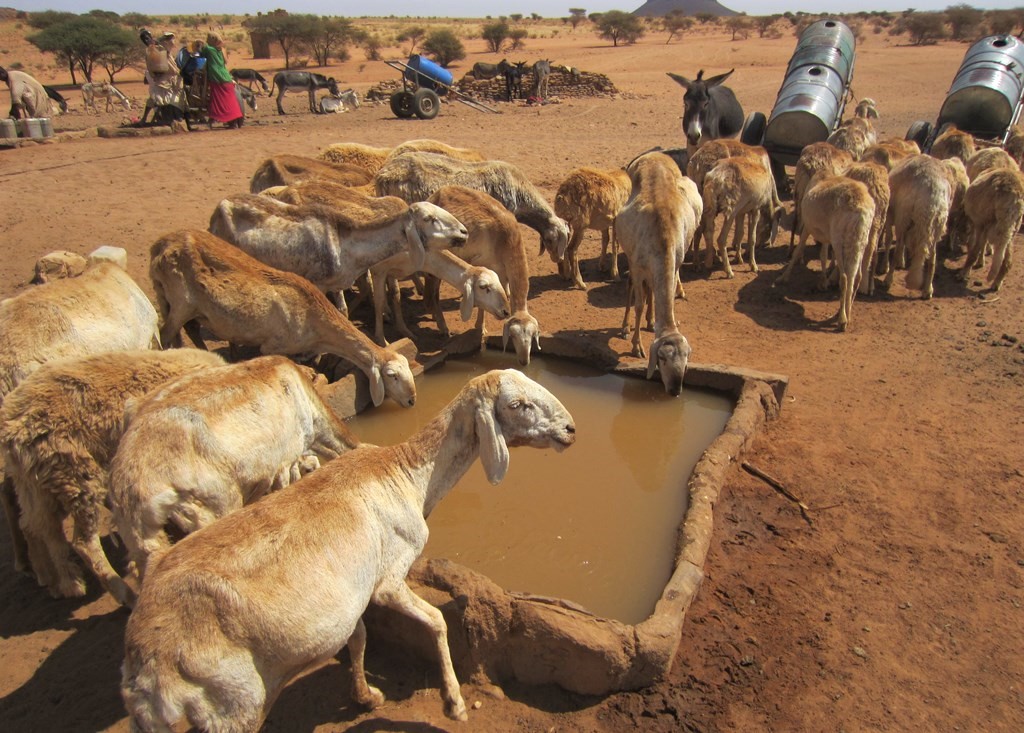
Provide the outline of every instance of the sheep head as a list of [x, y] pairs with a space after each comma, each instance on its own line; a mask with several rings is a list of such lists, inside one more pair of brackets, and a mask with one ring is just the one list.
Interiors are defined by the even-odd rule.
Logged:
[[416, 396], [416, 384], [409, 363], [405, 356], [389, 349], [384, 349], [384, 359], [379, 364], [376, 359], [371, 367], [369, 377], [371, 397], [374, 406], [380, 406], [386, 395], [403, 407], [410, 407], [415, 404]]
[[511, 340], [520, 365], [527, 366], [530, 362], [531, 350], [535, 345], [537, 352], [541, 350], [539, 338], [540, 332], [538, 321], [527, 311], [518, 311], [506, 320], [503, 329], [503, 350], [507, 349], [508, 344]]
[[460, 309], [460, 316], [463, 321], [470, 320], [474, 308], [479, 307], [498, 318], [503, 319], [508, 317], [510, 310], [508, 298], [496, 273], [491, 269], [477, 266], [469, 269], [468, 276], [464, 284], [463, 297]]
[[440, 251], [464, 245], [468, 238], [468, 232], [465, 226], [451, 214], [437, 205], [427, 202], [417, 202], [409, 206], [410, 218], [404, 230], [409, 241], [409, 250], [414, 268], [421, 269], [425, 250]]
[[674, 396], [679, 396], [682, 390], [686, 367], [691, 350], [687, 340], [680, 332], [674, 331], [659, 337], [652, 344], [649, 350], [649, 361], [647, 371], [647, 379], [651, 379], [656, 369], [659, 373], [666, 392]]
[[471, 381], [466, 389], [480, 389], [475, 419], [477, 437], [480, 443], [480, 458], [489, 481], [493, 484], [499, 483], [507, 472], [509, 460], [508, 448], [519, 446], [542, 448], [552, 447], [559, 452], [572, 445], [575, 440], [575, 426], [572, 416], [553, 394], [517, 370], [509, 369], [491, 371]]
[[544, 229], [541, 239], [541, 252], [547, 251], [553, 263], [559, 263], [564, 259], [569, 239], [569, 226], [565, 220], [554, 215]]

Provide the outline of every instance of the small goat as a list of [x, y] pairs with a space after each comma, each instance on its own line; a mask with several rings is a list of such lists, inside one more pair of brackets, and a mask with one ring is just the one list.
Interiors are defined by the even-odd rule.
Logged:
[[971, 224], [971, 238], [967, 257], [959, 274], [960, 280], [966, 280], [972, 268], [983, 264], [986, 245], [992, 244], [993, 248], [992, 262], [986, 278], [991, 284], [991, 291], [998, 291], [1011, 267], [1013, 235], [1019, 230], [1024, 214], [1024, 174], [1008, 168], [996, 168], [980, 174], [971, 183], [964, 196], [964, 211]]
[[499, 483], [509, 468], [509, 446], [566, 449], [576, 440], [573, 418], [550, 392], [515, 370], [492, 371], [470, 381], [434, 420], [403, 444], [384, 447], [365, 446], [341, 456], [293, 485], [227, 516], [178, 542], [150, 568], [137, 605], [127, 623], [121, 689], [134, 731], [165, 731], [184, 716], [201, 731], [258, 730], [275, 699], [293, 678], [331, 658], [347, 643], [352, 663], [352, 698], [373, 709], [385, 701], [381, 692], [367, 684], [364, 668], [366, 633], [361, 617], [370, 602], [385, 606], [424, 624], [432, 635], [440, 661], [445, 714], [452, 719], [467, 720], [467, 711], [451, 661], [442, 613], [413, 593], [404, 578], [427, 542], [426, 518], [479, 456], [490, 483]]
[[[177, 349], [168, 351], [123, 351], [51, 362], [42, 366], [5, 398], [0, 415], [0, 443], [7, 474], [12, 478], [21, 511], [21, 522], [35, 579], [56, 597], [79, 597], [86, 593], [86, 582], [80, 566], [70, 558], [72, 549], [119, 603], [131, 605], [135, 595], [111, 566], [100, 542], [107, 495], [108, 468], [122, 434], [125, 403], [184, 373], [224, 364], [218, 355], [192, 349]], [[70, 518], [74, 529], [68, 539], [62, 525]]]
[[762, 211], [766, 212], [771, 225], [767, 245], [774, 241], [783, 209], [777, 193], [774, 176], [759, 158], [742, 156], [722, 159], [705, 175], [703, 194], [704, 209], [703, 216], [704, 237], [709, 244], [705, 265], [709, 270], [712, 266], [712, 244], [715, 240], [715, 220], [718, 214], [724, 214], [724, 222], [717, 241], [720, 259], [727, 278], [734, 277], [725, 243], [729, 230], [735, 225], [733, 246], [736, 250], [738, 264], [743, 262], [741, 239], [743, 218], [747, 220], [748, 241], [751, 271], [757, 273], [756, 248]]
[[[921, 290], [923, 299], [931, 299], [933, 292], [933, 280], [936, 263], [936, 246], [946, 229], [954, 192], [947, 161], [940, 161], [927, 155], [922, 154], [908, 158], [897, 164], [889, 174], [890, 196], [890, 218], [896, 241], [895, 264], [902, 264], [904, 250], [910, 255], [911, 262], [905, 283], [909, 289]], [[887, 262], [886, 288], [891, 286], [895, 272], [894, 262]]]
[[[223, 339], [232, 343], [257, 345], [263, 354], [301, 355], [333, 353], [355, 364], [368, 377], [373, 405], [380, 405], [386, 394], [404, 407], [415, 403], [415, 383], [406, 357], [395, 351], [379, 347], [331, 305], [325, 296], [304, 278], [268, 267], [208, 232], [185, 230], [166, 235], [151, 247], [150, 274], [164, 321], [162, 329], [165, 346], [180, 342], [180, 329], [196, 318]], [[188, 334], [200, 349], [206, 347], [196, 327]]]
[[297, 480], [302, 473], [357, 447], [360, 443], [313, 389], [314, 372], [280, 356], [267, 356], [240, 363], [206, 369], [174, 380], [129, 405], [125, 415], [126, 427], [110, 467], [110, 495], [115, 521], [140, 578], [144, 579], [151, 556], [171, 546], [164, 528], [170, 522], [183, 534], [190, 533], [233, 511]]
[[559, 272], [562, 278], [572, 281], [574, 287], [585, 291], [586, 285], [580, 272], [578, 251], [586, 229], [594, 229], [601, 232], [602, 244], [599, 269], [608, 269], [606, 262], [610, 244], [611, 259], [610, 272], [613, 279], [619, 280], [618, 261], [618, 243], [612, 238], [614, 219], [628, 200], [632, 185], [628, 175], [623, 169], [601, 169], [590, 167], [583, 167], [570, 172], [560, 185], [555, 197], [554, 208], [556, 214], [567, 222], [570, 232], [570, 238], [565, 257], [559, 264]]
[[842, 150], [849, 152], [855, 160], [860, 158], [866, 149], [877, 142], [877, 136], [872, 124], [866, 117], [856, 116], [843, 121], [833, 133], [828, 137], [827, 142]]
[[840, 292], [840, 303], [837, 318], [840, 331], [848, 330], [853, 301], [860, 284], [861, 267], [875, 215], [875, 204], [865, 184], [840, 175], [831, 175], [822, 171], [812, 178], [805, 192], [805, 214], [801, 222], [801, 234], [799, 246], [777, 283], [788, 277], [794, 264], [802, 252], [808, 235], [821, 242], [821, 288], [827, 287], [828, 275], [828, 253], [831, 248], [838, 272]]

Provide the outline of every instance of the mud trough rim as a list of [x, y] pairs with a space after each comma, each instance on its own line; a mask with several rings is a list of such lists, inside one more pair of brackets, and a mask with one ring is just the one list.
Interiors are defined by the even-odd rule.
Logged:
[[[671, 668], [680, 644], [684, 618], [700, 587], [714, 524], [714, 508], [728, 473], [766, 423], [778, 415], [788, 383], [786, 376], [721, 365], [692, 363], [687, 366], [685, 386], [725, 392], [736, 401], [724, 429], [702, 454], [688, 480], [689, 503], [678, 531], [673, 572], [650, 616], [635, 626], [595, 615], [570, 601], [506, 591], [484, 575], [447, 559], [417, 560], [409, 575], [409, 583], [420, 596], [442, 610], [448, 625], [451, 654], [460, 681], [494, 685], [510, 679], [529, 684], [555, 684], [571, 692], [595, 696], [647, 687], [662, 678]], [[646, 379], [646, 360], [618, 356], [604, 348], [550, 335], [541, 339], [541, 355], [577, 361], [629, 378]], [[431, 663], [437, 656], [432, 640], [411, 621], [392, 612], [371, 606], [365, 617], [370, 638], [396, 642]], [[321, 388], [325, 397], [344, 418], [356, 414], [368, 404], [368, 386], [360, 373]], [[410, 340], [393, 344], [409, 357], [417, 375], [453, 357], [467, 356], [479, 350], [478, 340], [457, 337], [439, 354], [417, 356]], [[500, 338], [488, 339], [488, 349], [501, 350]]]

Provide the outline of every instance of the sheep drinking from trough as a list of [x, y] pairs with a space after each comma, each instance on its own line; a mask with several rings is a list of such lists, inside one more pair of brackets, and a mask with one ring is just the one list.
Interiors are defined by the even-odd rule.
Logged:
[[424, 251], [458, 247], [466, 241], [467, 230], [454, 216], [430, 203], [418, 201], [401, 210], [396, 208], [381, 216], [366, 216], [366, 206], [352, 212], [347, 209], [314, 205], [289, 205], [265, 196], [239, 194], [221, 201], [211, 217], [209, 231], [269, 266], [301, 275], [324, 291], [341, 291], [351, 287], [356, 279], [378, 262], [404, 250], [409, 252], [416, 269], [420, 268]]
[[178, 378], [131, 404], [126, 413], [126, 428], [110, 467], [110, 494], [116, 525], [140, 576], [144, 578], [151, 555], [170, 546], [164, 527], [172, 523], [182, 534], [191, 532], [298, 479], [302, 471], [310, 470], [358, 446], [358, 441], [312, 387], [315, 373], [280, 356], [267, 356], [236, 364], [215, 367]]
[[293, 485], [226, 516], [177, 543], [150, 568], [138, 602], [127, 624], [121, 691], [135, 731], [166, 730], [184, 716], [200, 731], [257, 730], [284, 686], [301, 673], [328, 660], [347, 644], [352, 662], [352, 698], [373, 709], [385, 701], [381, 692], [367, 684], [364, 668], [365, 630], [361, 617], [370, 602], [388, 607], [421, 623], [431, 632], [440, 661], [445, 715], [466, 721], [467, 712], [451, 662], [445, 620], [438, 610], [414, 594], [405, 581], [409, 570], [424, 548], [428, 534], [426, 518], [479, 456], [490, 483], [498, 484], [508, 471], [510, 446], [564, 449], [575, 443], [574, 418], [551, 393], [516, 370], [491, 371], [470, 381], [438, 416], [403, 444], [381, 447], [364, 446], [341, 456]]
[[[632, 181], [632, 191], [629, 201], [615, 219], [615, 233], [629, 262], [632, 305], [636, 312], [632, 354], [639, 357], [645, 355], [640, 339], [641, 315], [648, 291], [653, 299], [655, 341], [650, 346], [647, 378], [651, 380], [657, 368], [666, 391], [675, 396], [681, 394], [686, 366], [691, 350], [686, 338], [678, 331], [674, 310], [674, 299], [680, 266], [697, 224], [693, 208], [683, 188], [683, 178], [674, 160], [661, 152], [643, 154], [630, 163], [627, 169]], [[628, 320], [631, 303], [627, 301], [622, 337], [628, 336]]]
[[[163, 332], [167, 346], [180, 340], [180, 329], [196, 318], [223, 339], [232, 343], [257, 345], [263, 354], [301, 355], [333, 353], [355, 364], [367, 376], [374, 405], [380, 405], [386, 394], [405, 408], [415, 403], [415, 382], [406, 357], [394, 350], [379, 347], [339, 312], [318, 289], [302, 277], [266, 266], [235, 247], [206, 232], [185, 229], [162, 237], [151, 248], [150, 274], [164, 321]], [[204, 345], [196, 327], [188, 334], [202, 349]]]
[[[225, 364], [218, 355], [193, 349], [179, 349], [161, 352], [132, 350], [55, 361], [43, 365], [5, 398], [0, 414], [0, 443], [6, 471], [13, 481], [21, 512], [21, 521], [33, 571], [39, 584], [48, 588], [54, 597], [79, 597], [86, 593], [86, 582], [80, 566], [70, 557], [73, 551], [119, 603], [129, 605], [134, 601], [134, 593], [113, 569], [100, 543], [108, 489], [108, 471], [123, 430], [123, 414], [127, 402], [182, 374]], [[64, 535], [63, 522], [70, 517], [73, 528], [70, 539]]]
[[[463, 296], [459, 314], [464, 322], [471, 318], [473, 309], [478, 308], [480, 312], [477, 328], [481, 329], [485, 310], [501, 320], [509, 317], [509, 300], [497, 274], [488, 268], [470, 265], [450, 252], [428, 252], [424, 258], [422, 271], [448, 283], [457, 289]], [[384, 283], [412, 275], [414, 270], [406, 253], [400, 253], [374, 266], [371, 270], [371, 279], [378, 285], [374, 289], [375, 323], [375, 339], [379, 344], [387, 345], [383, 327], [384, 306], [387, 293]], [[396, 327], [405, 337], [413, 338], [401, 314], [400, 293], [396, 282], [393, 288], [392, 312]], [[434, 298], [435, 320], [441, 333], [446, 336], [449, 332], [440, 308], [439, 298]]]
[[378, 172], [375, 178], [375, 184], [378, 195], [395, 195], [409, 202], [425, 201], [441, 187], [447, 185], [460, 185], [482, 191], [496, 199], [511, 212], [519, 222], [540, 233], [541, 252], [547, 251], [554, 263], [564, 258], [569, 236], [568, 226], [564, 220], [557, 216], [539, 191], [518, 167], [503, 161], [489, 161], [477, 162], [456, 160], [446, 156], [433, 153], [412, 152], [398, 156], [388, 161]]
[[328, 180], [348, 186], [363, 186], [371, 182], [373, 174], [355, 165], [288, 154], [280, 154], [266, 159], [257, 169], [250, 182], [250, 193], [258, 193], [269, 187], [293, 184], [302, 180], [317, 179]]
[[[539, 324], [534, 316], [528, 312], [527, 304], [529, 288], [529, 259], [521, 233], [514, 216], [492, 197], [480, 191], [462, 186], [445, 186], [433, 194], [429, 200], [456, 215], [466, 225], [469, 235], [467, 242], [459, 250], [459, 257], [471, 264], [491, 268], [496, 273], [508, 295], [512, 315], [505, 321], [503, 328], [503, 348], [511, 341], [520, 365], [529, 364], [532, 347], [539, 349]], [[438, 295], [439, 283], [428, 280], [428, 289], [436, 300]], [[483, 330], [482, 318], [478, 318], [477, 329]]]

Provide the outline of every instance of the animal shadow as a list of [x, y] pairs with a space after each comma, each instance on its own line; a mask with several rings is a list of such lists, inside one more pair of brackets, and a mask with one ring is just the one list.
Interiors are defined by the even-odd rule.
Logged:
[[53, 649], [28, 680], [17, 689], [0, 699], [0, 719], [5, 730], [14, 731], [40, 730], [89, 733], [105, 729], [126, 717], [120, 694], [120, 667], [123, 655], [123, 635], [127, 615], [119, 609], [100, 616], [94, 616], [80, 622], [73, 622], [74, 632]]

